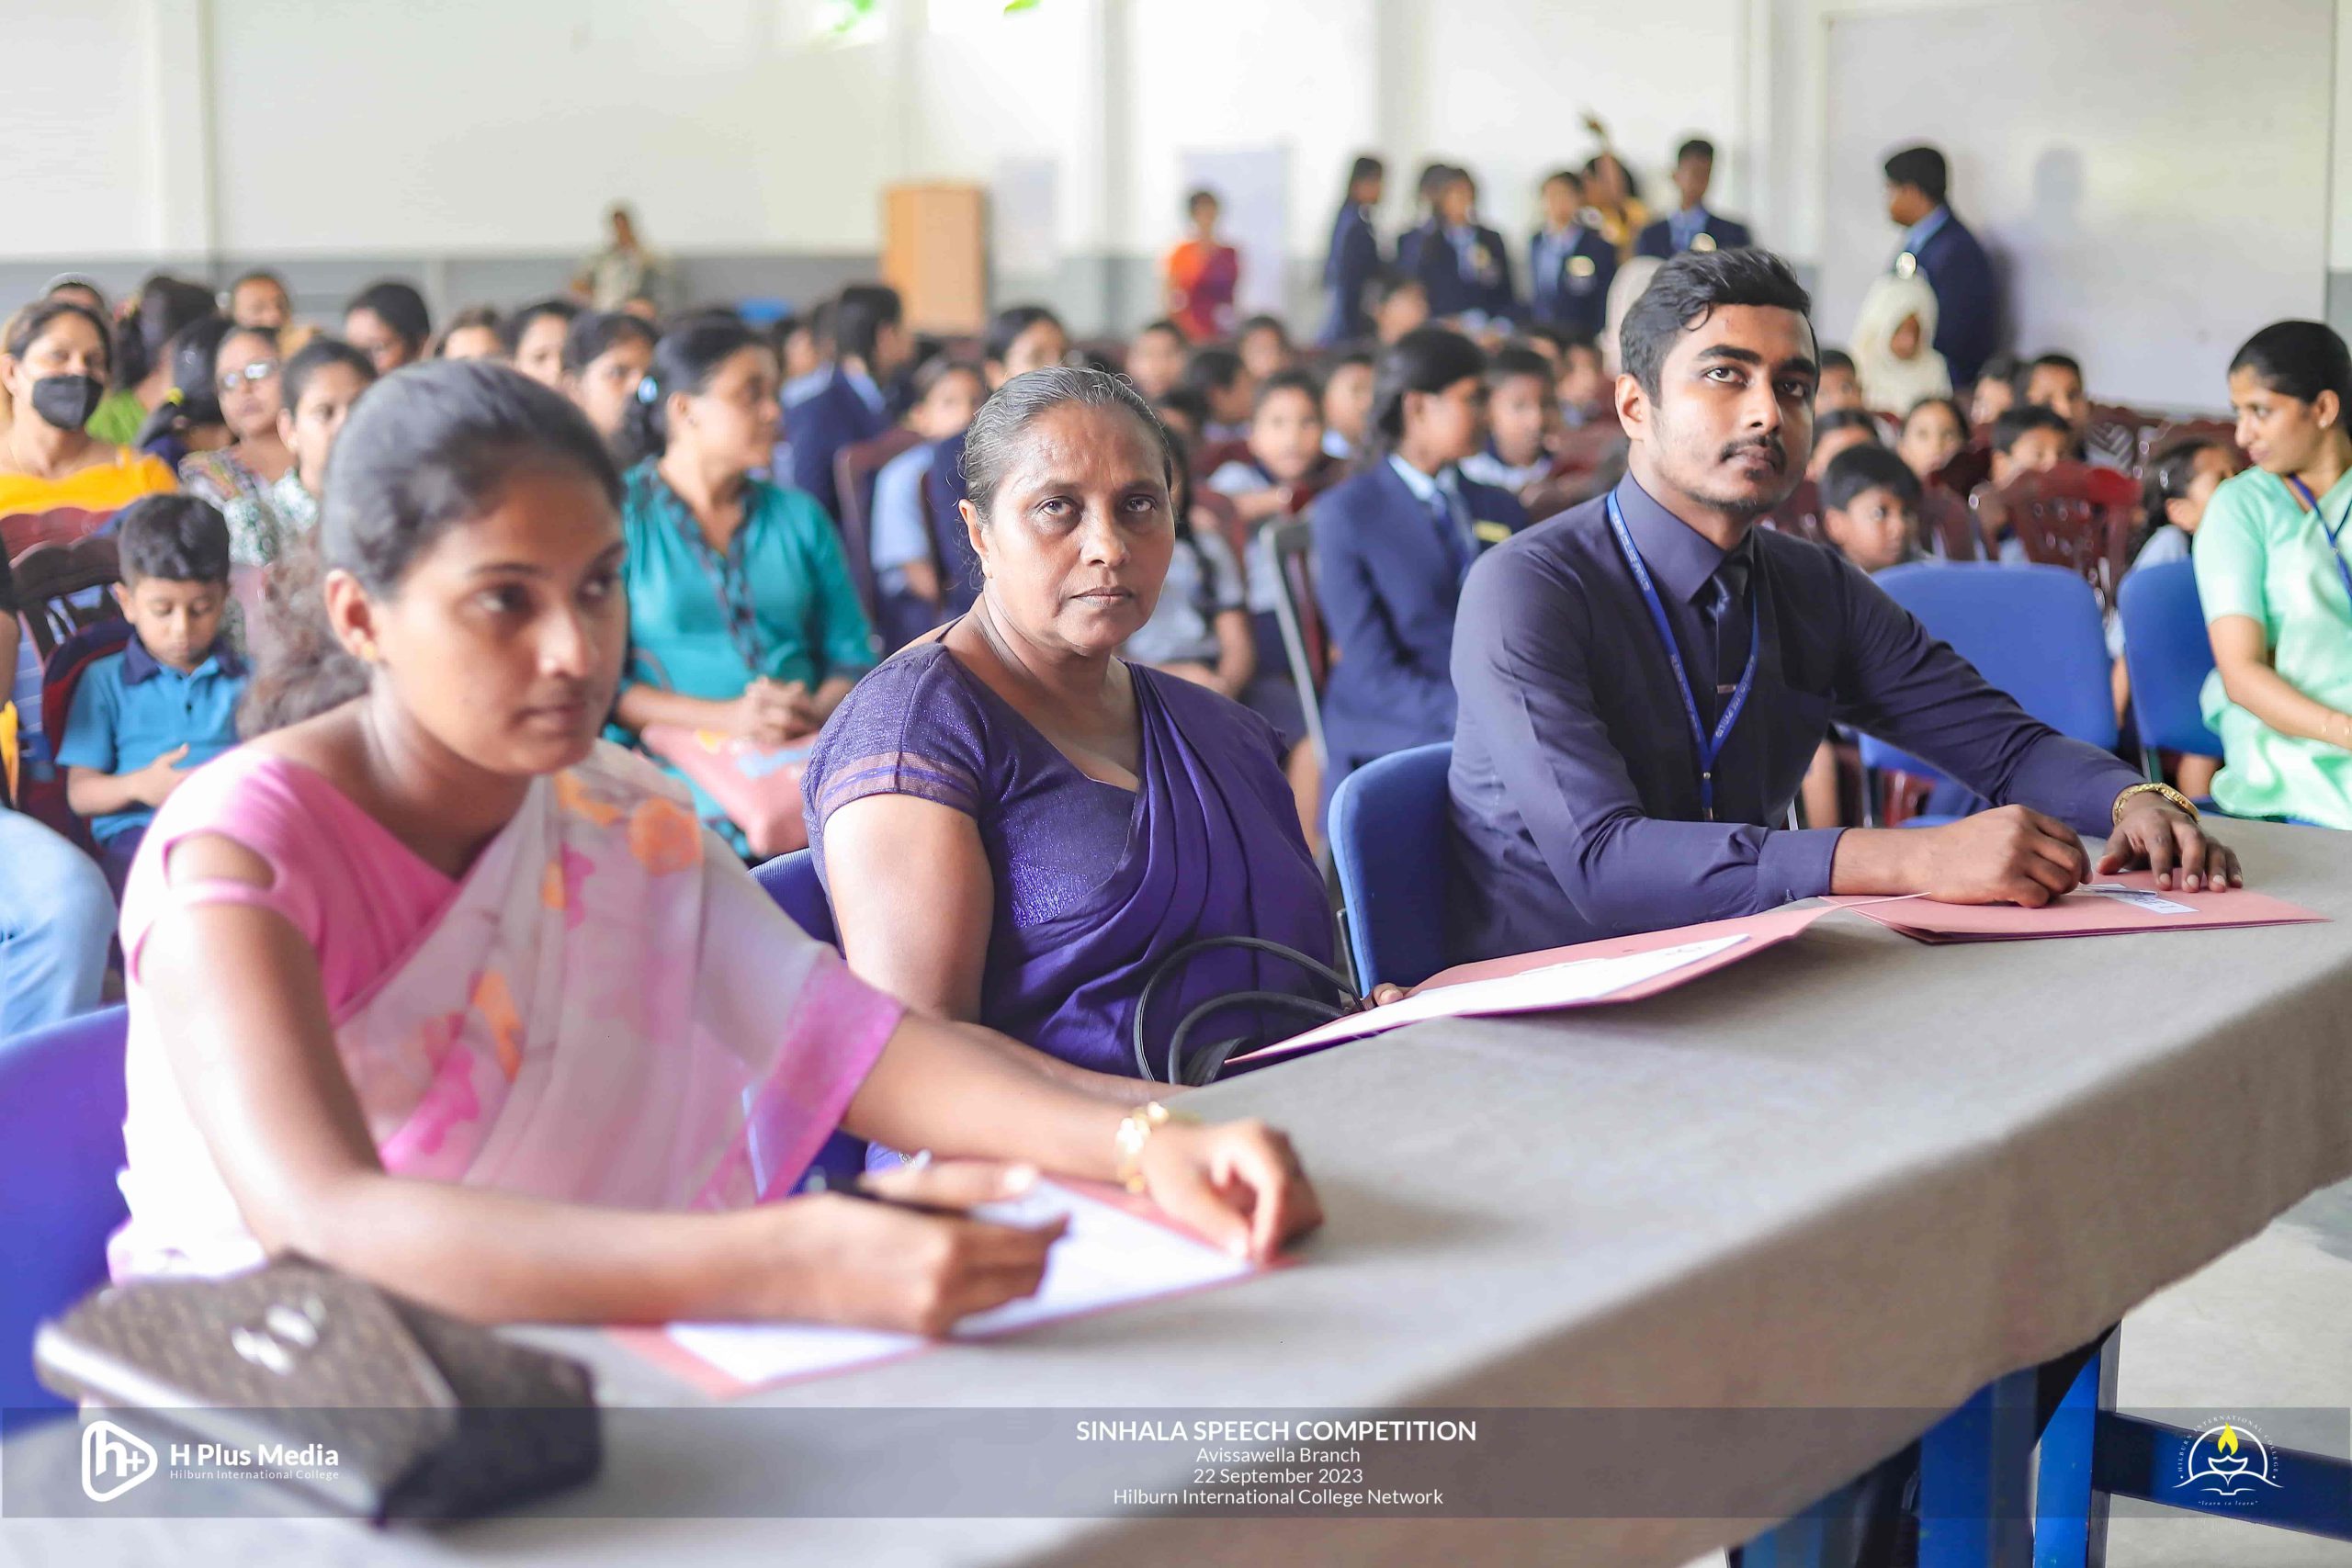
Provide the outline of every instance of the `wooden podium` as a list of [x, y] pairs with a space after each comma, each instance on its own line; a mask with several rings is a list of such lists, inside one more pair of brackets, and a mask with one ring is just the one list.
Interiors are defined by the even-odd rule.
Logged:
[[902, 296], [908, 325], [917, 331], [955, 336], [984, 331], [988, 316], [986, 194], [983, 186], [956, 182], [890, 186], [884, 190], [882, 277]]

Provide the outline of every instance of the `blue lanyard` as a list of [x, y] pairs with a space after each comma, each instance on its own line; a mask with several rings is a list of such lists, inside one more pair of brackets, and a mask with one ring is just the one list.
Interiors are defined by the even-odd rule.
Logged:
[[2284, 476], [2288, 485], [2311, 511], [2325, 536], [2331, 553], [2346, 590], [2347, 597], [2352, 597], [2352, 565], [2348, 567], [2338, 541], [2347, 525], [2352, 525], [2352, 503], [2347, 505], [2344, 515], [2333, 528], [2329, 526], [2317, 498], [2307, 484], [2296, 475]]
[[1701, 799], [1706, 821], [1714, 821], [1713, 773], [1717, 758], [1748, 696], [1757, 670], [1760, 645], [1760, 600], [1751, 586], [1751, 640], [1745, 668], [1711, 736], [1702, 722], [1691, 686], [1660, 597], [1623, 520], [1616, 495], [1611, 491], [1605, 504], [1609, 520], [1641, 591], [1672, 670], [1679, 693], [1701, 769]]

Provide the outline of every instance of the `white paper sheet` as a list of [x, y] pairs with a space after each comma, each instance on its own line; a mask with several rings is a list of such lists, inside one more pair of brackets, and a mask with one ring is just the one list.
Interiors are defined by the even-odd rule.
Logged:
[[2193, 907], [2165, 898], [2156, 894], [2129, 887], [2119, 884], [2096, 884], [2087, 886], [2084, 891], [2103, 896], [2134, 907], [2145, 912], [2162, 915], [2190, 915], [2198, 912]]
[[[1020, 1199], [982, 1206], [980, 1217], [1035, 1226], [1067, 1213], [1070, 1227], [1050, 1251], [1038, 1294], [966, 1318], [953, 1332], [958, 1340], [981, 1337], [1247, 1275], [1254, 1266], [1160, 1224], [1050, 1182]], [[666, 1330], [675, 1343], [739, 1382], [751, 1385], [844, 1369], [915, 1350], [930, 1343], [921, 1336], [820, 1325], [678, 1322]]]
[[1491, 1015], [1537, 1011], [1593, 1000], [1710, 957], [1747, 940], [1745, 935], [1736, 934], [1627, 955], [1573, 960], [1498, 978], [1438, 987], [1384, 1007], [1346, 1016], [1280, 1043], [1272, 1050], [1286, 1051], [1440, 1018]]

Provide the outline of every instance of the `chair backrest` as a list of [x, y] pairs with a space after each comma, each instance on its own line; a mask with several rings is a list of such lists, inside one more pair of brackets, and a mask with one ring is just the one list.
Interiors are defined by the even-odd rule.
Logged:
[[1291, 674], [1301, 703], [1309, 740], [1321, 766], [1329, 768], [1329, 753], [1320, 710], [1320, 691], [1327, 670], [1327, 647], [1313, 589], [1311, 525], [1301, 520], [1271, 524], [1270, 543], [1278, 578], [1275, 611]]
[[[820, 877], [813, 848], [806, 848], [775, 858], [755, 868], [752, 874], [775, 903], [811, 938], [839, 950], [840, 940]], [[868, 1146], [865, 1142], [836, 1129], [811, 1161], [808, 1171], [822, 1174], [825, 1188], [838, 1189], [853, 1185], [866, 1167]]]
[[877, 475], [885, 465], [925, 439], [905, 427], [894, 427], [868, 439], [845, 446], [835, 455], [835, 481], [840, 528], [847, 567], [870, 624], [876, 617], [877, 590], [871, 551], [871, 515]]
[[2178, 445], [2188, 442], [2214, 442], [2232, 453], [2241, 468], [2247, 466], [2250, 459], [2237, 443], [2235, 423], [2230, 420], [2208, 418], [2176, 421], [2143, 430], [2141, 461], [2143, 475], [2154, 461]]
[[1202, 513], [1211, 520], [1217, 534], [1225, 542], [1238, 562], [1248, 562], [1251, 527], [1229, 497], [1195, 486], [1190, 494], [1196, 525]]
[[71, 507], [51, 507], [37, 513], [13, 513], [0, 517], [0, 550], [12, 559], [38, 545], [47, 543], [70, 543], [94, 535], [106, 526], [115, 514], [111, 510], [93, 510]]
[[[1924, 563], [1891, 568], [1875, 575], [1879, 587], [1978, 671], [1989, 684], [2010, 694], [2028, 714], [2064, 734], [2105, 750], [2114, 747], [2118, 734], [2102, 621], [2087, 583], [2060, 567]], [[1935, 778], [1939, 770], [1865, 734], [1860, 747], [1864, 767]]]
[[1982, 560], [1984, 554], [1974, 515], [1963, 499], [1937, 484], [1924, 488], [1919, 509], [1922, 544], [1948, 562], [1965, 563]]
[[24, 622], [43, 661], [77, 629], [119, 615], [118, 604], [103, 590], [120, 581], [117, 543], [112, 536], [92, 536], [63, 542], [36, 543], [13, 558], [11, 570]]
[[2153, 753], [2160, 750], [2213, 757], [2222, 756], [2222, 740], [2206, 726], [2200, 707], [2201, 691], [2215, 664], [2191, 561], [2149, 565], [2127, 576], [2118, 595], [2136, 731], [2149, 769], [2158, 765]]
[[1351, 950], [1361, 988], [1367, 993], [1376, 984], [1417, 985], [1446, 966], [1444, 942], [1449, 868], [1448, 778], [1452, 744], [1442, 742], [1388, 754], [1359, 768], [1339, 784], [1330, 805], [1329, 840], [1347, 914]]
[[810, 938], [839, 949], [840, 939], [820, 876], [813, 848], [805, 848], [772, 859], [754, 869], [753, 876], [773, 899]]
[[63, 732], [79, 680], [91, 663], [125, 648], [132, 633], [127, 620], [117, 618], [98, 622], [75, 631], [55, 649], [44, 660], [40, 705], [40, 726], [53, 750]]
[[2131, 540], [2142, 518], [2139, 484], [2120, 470], [2064, 462], [2050, 469], [2023, 473], [1984, 500], [1986, 511], [1997, 507], [2032, 562], [2065, 568], [2091, 587], [2102, 613], [2112, 606], [2115, 588], [2128, 564]]
[[2124, 405], [2093, 402], [2089, 404], [2084, 434], [2086, 443], [2121, 454], [2128, 454], [2133, 466], [2132, 475], [2135, 479], [2149, 450], [2148, 442], [2154, 432], [2167, 423], [2165, 416]]
[[1991, 457], [1990, 447], [1983, 445], [1971, 445], [1963, 448], [1930, 477], [1929, 483], [1964, 499], [1990, 477]]
[[1204, 441], [1194, 448], [1192, 457], [1192, 473], [1196, 479], [1204, 480], [1229, 461], [1248, 461], [1250, 456], [1247, 442], [1239, 439], [1226, 439], [1216, 441]]
[[1807, 478], [1800, 482], [1786, 500], [1765, 515], [1762, 521], [1776, 530], [1815, 543], [1827, 544], [1827, 537], [1821, 522], [1822, 504], [1818, 483]]
[[33, 1378], [30, 1349], [35, 1327], [107, 1280], [106, 1240], [127, 1215], [116, 1178], [125, 1160], [121, 1127], [126, 1111], [124, 1009], [116, 1007], [0, 1042], [0, 1409], [69, 1409]]

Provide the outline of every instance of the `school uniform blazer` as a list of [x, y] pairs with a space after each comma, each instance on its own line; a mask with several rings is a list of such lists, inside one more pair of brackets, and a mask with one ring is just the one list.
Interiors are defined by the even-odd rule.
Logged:
[[1971, 385], [1996, 345], [1999, 319], [1997, 288], [1989, 256], [1979, 241], [1954, 214], [1924, 241], [1917, 255], [1918, 269], [1935, 289], [1939, 321], [1932, 346], [1945, 358], [1955, 389]]
[[[1321, 701], [1332, 783], [1362, 763], [1396, 750], [1452, 738], [1456, 705], [1450, 670], [1460, 575], [1430, 512], [1384, 457], [1367, 456], [1366, 467], [1317, 498], [1308, 513], [1314, 545], [1317, 598], [1337, 656]], [[1517, 499], [1505, 491], [1464, 479], [1459, 483], [1480, 552], [1527, 525], [1526, 513]]]
[[1489, 227], [1475, 226], [1472, 231], [1489, 265], [1480, 274], [1458, 253], [1450, 237], [1441, 228], [1429, 234], [1419, 247], [1415, 271], [1426, 290], [1432, 318], [1457, 316], [1475, 310], [1499, 320], [1513, 320], [1519, 312], [1509, 249], [1500, 235]]
[[[1701, 231], [1712, 240], [1715, 250], [1744, 248], [1753, 244], [1752, 234], [1746, 225], [1709, 211]], [[1637, 236], [1634, 250], [1636, 255], [1669, 260], [1675, 253], [1669, 219], [1661, 219], [1644, 228]]]
[[1558, 254], [1556, 265], [1547, 270], [1544, 231], [1538, 230], [1529, 243], [1530, 319], [1599, 340], [1605, 331], [1609, 291], [1620, 265], [1615, 247], [1596, 229], [1578, 224], [1570, 248]]
[[1364, 305], [1364, 293], [1384, 263], [1379, 237], [1363, 209], [1351, 202], [1342, 206], [1336, 217], [1322, 279], [1330, 298], [1319, 340], [1326, 346], [1369, 336], [1373, 327]]
[[835, 457], [842, 448], [880, 434], [889, 426], [888, 415], [871, 409], [836, 366], [811, 395], [785, 410], [785, 433], [790, 446], [790, 485], [815, 496], [837, 525], [840, 510], [834, 475]]

